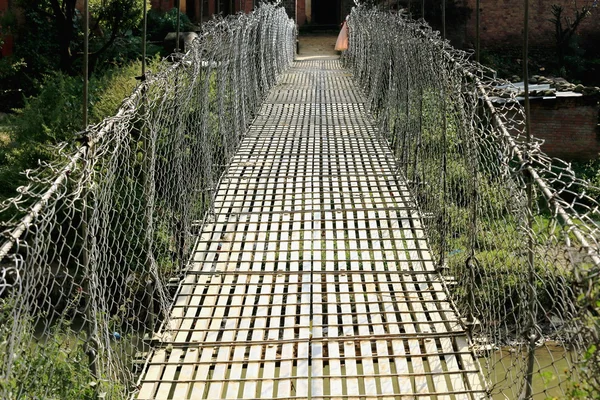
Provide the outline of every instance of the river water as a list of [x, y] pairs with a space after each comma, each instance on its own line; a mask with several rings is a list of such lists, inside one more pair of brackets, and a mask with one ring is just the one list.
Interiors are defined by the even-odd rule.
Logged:
[[[565, 390], [568, 389], [569, 383], [567, 382], [574, 354], [556, 342], [548, 342], [537, 348], [535, 354], [536, 359], [534, 368], [533, 383], [534, 400], [558, 398], [566, 398]], [[518, 399], [520, 388], [513, 388], [513, 391], [507, 389], [517, 382], [522, 382], [526, 369], [527, 356], [526, 352], [515, 352], [508, 348], [503, 348], [494, 352], [489, 359], [487, 366], [485, 358], [480, 359], [481, 366], [487, 369], [487, 377], [490, 382], [495, 382], [492, 399]]]

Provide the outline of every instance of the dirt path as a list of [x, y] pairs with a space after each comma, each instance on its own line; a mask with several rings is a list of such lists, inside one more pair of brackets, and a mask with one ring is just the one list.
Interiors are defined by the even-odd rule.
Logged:
[[339, 57], [339, 52], [334, 50], [337, 35], [329, 33], [325, 34], [304, 34], [299, 37], [299, 50], [298, 59], [325, 58]]

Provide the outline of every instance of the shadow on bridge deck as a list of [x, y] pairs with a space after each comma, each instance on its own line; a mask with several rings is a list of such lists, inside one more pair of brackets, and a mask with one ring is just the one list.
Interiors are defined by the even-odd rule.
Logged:
[[417, 211], [412, 206], [406, 184], [397, 177], [394, 156], [378, 135], [350, 73], [336, 60], [296, 61], [272, 91], [246, 135], [217, 192], [215, 213], [199, 236], [193, 264], [178, 293], [168, 327], [141, 380], [139, 399], [407, 399], [419, 398], [470, 399], [485, 397], [478, 363], [469, 348], [467, 338], [450, 305], [425, 240]]

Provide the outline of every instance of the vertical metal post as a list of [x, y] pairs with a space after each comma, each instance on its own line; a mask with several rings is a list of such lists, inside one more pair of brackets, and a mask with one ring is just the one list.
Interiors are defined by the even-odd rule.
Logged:
[[[408, 142], [407, 137], [410, 131], [412, 134], [412, 128], [410, 125], [410, 90], [411, 86], [410, 77], [410, 69], [406, 67], [405, 72], [405, 77], [406, 91], [404, 100], [405, 104], [405, 112], [406, 124], [404, 130], [403, 136], [402, 155], [403, 171], [406, 176], [410, 160], [409, 155], [407, 151], [407, 146], [411, 146]], [[405, 56], [407, 61], [411, 55], [408, 55], [405, 49]], [[408, 49], [408, 39], [405, 42], [406, 49]]]
[[525, 127], [527, 142], [530, 143], [531, 141], [530, 116], [530, 108], [529, 85], [529, 79], [528, 77], [529, 73], [528, 69], [529, 33], [529, 0], [524, 0], [524, 5], [525, 9], [523, 39], [523, 75], [525, 98]]
[[419, 129], [417, 133], [418, 134], [413, 161], [413, 168], [412, 181], [416, 184], [420, 184], [420, 180], [418, 172], [418, 162], [421, 149], [422, 136], [423, 130], [423, 89], [419, 84]]
[[442, 0], [442, 36], [445, 41], [446, 38], [446, 0]]
[[[81, 232], [83, 244], [82, 249], [82, 262], [85, 275], [83, 293], [87, 296], [85, 313], [86, 317], [86, 324], [87, 338], [86, 349], [91, 373], [94, 379], [98, 379], [97, 358], [96, 325], [94, 315], [92, 311], [93, 304], [91, 300], [92, 286], [90, 281], [93, 275], [90, 270], [90, 256], [89, 219], [87, 201], [89, 191], [87, 190], [89, 177], [91, 153], [91, 147], [88, 142], [84, 158], [84, 191], [82, 194], [82, 213]], [[83, 96], [83, 127], [87, 130], [88, 122], [89, 80], [89, 0], [84, 0], [83, 20], [84, 24], [83, 28], [84, 32], [83, 57], [83, 77], [84, 81]]]
[[[472, 187], [470, 203], [471, 205], [471, 221], [469, 233], [469, 255], [466, 261], [466, 267], [468, 275], [467, 294], [468, 298], [467, 301], [468, 307], [466, 324], [468, 329], [474, 329], [476, 319], [475, 306], [475, 290], [477, 259], [476, 260], [475, 250], [477, 239], [478, 221], [477, 217], [479, 196], [478, 197], [479, 161], [477, 147], [478, 146], [476, 134], [472, 137], [467, 139], [471, 143], [470, 150], [467, 155], [472, 167]], [[483, 103], [477, 98], [477, 103], [475, 113], [476, 119], [475, 130], [485, 130], [487, 125], [485, 122], [485, 112]]]
[[180, 52], [180, 32], [181, 26], [180, 28], [181, 18], [181, 0], [176, 0], [177, 4], [177, 13], [176, 34], [176, 43], [175, 52], [178, 53]]
[[424, 21], [425, 19], [425, 0], [422, 0], [421, 5], [421, 17]]
[[408, 15], [411, 20], [412, 18], [412, 0], [408, 0]]
[[[149, 132], [145, 124], [148, 120], [147, 115], [148, 108], [147, 103], [146, 68], [147, 46], [146, 47], [147, 30], [147, 4], [144, 0], [143, 11], [142, 63], [142, 73], [141, 78], [142, 86], [142, 103], [140, 109], [140, 113], [142, 117], [142, 125], [140, 128], [140, 133], [144, 151], [144, 195], [147, 201], [145, 209], [145, 229], [146, 265], [147, 272], [151, 275], [154, 269], [153, 246], [153, 233], [154, 189], [154, 141], [148, 137]], [[146, 288], [147, 325], [153, 334], [156, 319], [154, 309], [155, 281], [150, 277], [146, 282]]]
[[144, 0], [143, 3], [143, 14], [142, 37], [142, 57], [141, 76], [141, 80], [145, 80], [146, 73], [147, 43], [146, 44], [147, 36], [147, 2]]
[[441, 82], [444, 86], [442, 89], [442, 109], [443, 115], [442, 138], [442, 153], [441, 178], [442, 182], [441, 195], [441, 220], [442, 225], [440, 228], [441, 241], [440, 242], [440, 257], [438, 267], [441, 271], [446, 268], [446, 250], [447, 244], [446, 240], [447, 230], [447, 165], [447, 127], [446, 104], [446, 97], [445, 82]]
[[[534, 367], [536, 342], [537, 336], [535, 328], [536, 316], [536, 293], [535, 284], [536, 280], [534, 264], [534, 251], [533, 234], [532, 236], [534, 222], [533, 217], [533, 207], [534, 203], [533, 194], [533, 184], [531, 175], [527, 172], [527, 168], [522, 168], [525, 173], [528, 215], [528, 245], [527, 260], [529, 271], [529, 277], [528, 281], [529, 289], [529, 341], [527, 370], [522, 399], [527, 400], [532, 399], [533, 389], [532, 383]], [[529, 82], [528, 60], [529, 44], [529, 0], [524, 0], [524, 19], [523, 42], [523, 74], [525, 98], [525, 126], [527, 145], [526, 161], [529, 162], [532, 138], [531, 136], [530, 115]]]
[[83, 31], [84, 29], [83, 58], [83, 77], [84, 81], [83, 94], [83, 107], [82, 111], [83, 115], [83, 129], [86, 129], [88, 124], [88, 113], [89, 91], [89, 0], [84, 0], [84, 24]]
[[480, 0], [476, 0], [476, 41], [475, 45], [476, 49], [476, 62], [480, 63], [480, 16], [481, 12], [480, 7]]
[[83, 292], [86, 297], [85, 312], [87, 341], [85, 347], [88, 359], [91, 375], [97, 380], [99, 380], [97, 362], [98, 350], [96, 322], [92, 307], [93, 307], [92, 297], [93, 285], [91, 281], [96, 271], [91, 271], [90, 252], [89, 217], [88, 211], [89, 183], [91, 175], [90, 173], [91, 169], [90, 165], [92, 157], [92, 147], [88, 142], [84, 156], [84, 187], [82, 195], [82, 216], [81, 231], [83, 245], [82, 246], [82, 262], [85, 273]]
[[[442, 271], [446, 268], [447, 226], [447, 152], [448, 148], [447, 137], [447, 102], [446, 81], [447, 77], [445, 73], [444, 60], [441, 56], [441, 69], [442, 77], [441, 81], [442, 87], [442, 120], [443, 124], [442, 129], [442, 178], [442, 225], [440, 231], [441, 236], [440, 247], [440, 258], [438, 266], [438, 270]], [[445, 43], [446, 38], [446, 0], [442, 0], [442, 36]]]
[[[442, 191], [441, 195], [442, 209], [442, 225], [440, 231], [441, 238], [440, 245], [440, 257], [438, 267], [441, 270], [445, 269], [446, 265], [446, 255], [447, 213], [446, 194], [447, 196], [447, 135], [447, 119], [446, 110], [447, 106], [446, 95], [446, 77], [444, 72], [444, 65], [441, 66], [442, 76], [441, 82], [442, 86], [442, 138], [442, 162], [441, 169]], [[445, 42], [446, 39], [446, 0], [442, 0], [442, 37]], [[441, 60], [443, 64], [443, 57]]]

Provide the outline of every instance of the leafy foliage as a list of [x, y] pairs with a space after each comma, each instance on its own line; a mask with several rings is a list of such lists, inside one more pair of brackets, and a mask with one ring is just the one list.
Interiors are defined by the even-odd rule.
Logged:
[[31, 400], [45, 398], [50, 392], [53, 398], [90, 400], [95, 398], [95, 388], [96, 384], [88, 366], [87, 356], [80, 341], [76, 340], [75, 334], [68, 335], [69, 325], [65, 322], [52, 328], [52, 333], [46, 337], [39, 337], [28, 347], [12, 347], [10, 340], [12, 329], [19, 329], [33, 336], [34, 329], [32, 321], [24, 315], [16, 324], [11, 313], [12, 307], [8, 299], [0, 299], [0, 354], [4, 354], [8, 351], [15, 351], [15, 361], [12, 366], [12, 371], [10, 379], [0, 379], [0, 393], [8, 394], [12, 398]]
[[[75, 0], [20, 0], [20, 4], [26, 15], [36, 15], [40, 22], [47, 27], [52, 35], [41, 42], [56, 47], [59, 60], [58, 67], [64, 72], [73, 74], [76, 69], [76, 61], [81, 60], [83, 45], [82, 16], [77, 8]], [[142, 15], [144, 0], [112, 0], [108, 1], [94, 0], [90, 2], [90, 67], [92, 71], [103, 53], [114, 44], [117, 39], [139, 26]], [[28, 37], [27, 29], [22, 32]]]
[[[149, 11], [147, 16], [148, 32], [149, 39], [155, 41], [162, 41], [168, 33], [176, 31], [177, 21], [177, 9], [173, 8], [167, 12], [162, 12], [154, 9]], [[192, 30], [194, 26], [186, 15], [180, 12], [180, 27], [181, 31]]]
[[[563, 75], [567, 75], [567, 69], [582, 69], [582, 62], [583, 51], [579, 44], [577, 32], [582, 22], [591, 15], [591, 10], [597, 6], [595, 0], [593, 3], [584, 5], [579, 9], [575, 3], [574, 13], [572, 18], [564, 15], [564, 8], [556, 4], [552, 5], [552, 17], [549, 21], [554, 25], [555, 31], [555, 37], [557, 64]], [[574, 71], [580, 73], [581, 71]]]
[[[17, 187], [25, 183], [26, 177], [20, 172], [38, 166], [39, 162], [49, 160], [55, 151], [51, 147], [61, 142], [75, 143], [75, 133], [82, 130], [81, 97], [83, 86], [82, 78], [57, 72], [46, 76], [40, 86], [40, 95], [27, 99], [24, 108], [17, 111], [8, 121], [11, 144], [0, 148], [0, 197], [13, 196]], [[108, 116], [113, 115], [123, 101], [133, 90], [137, 84], [135, 76], [140, 74], [140, 62], [133, 62], [122, 68], [114, 69], [102, 75], [92, 76], [90, 83], [90, 123], [96, 123]]]

